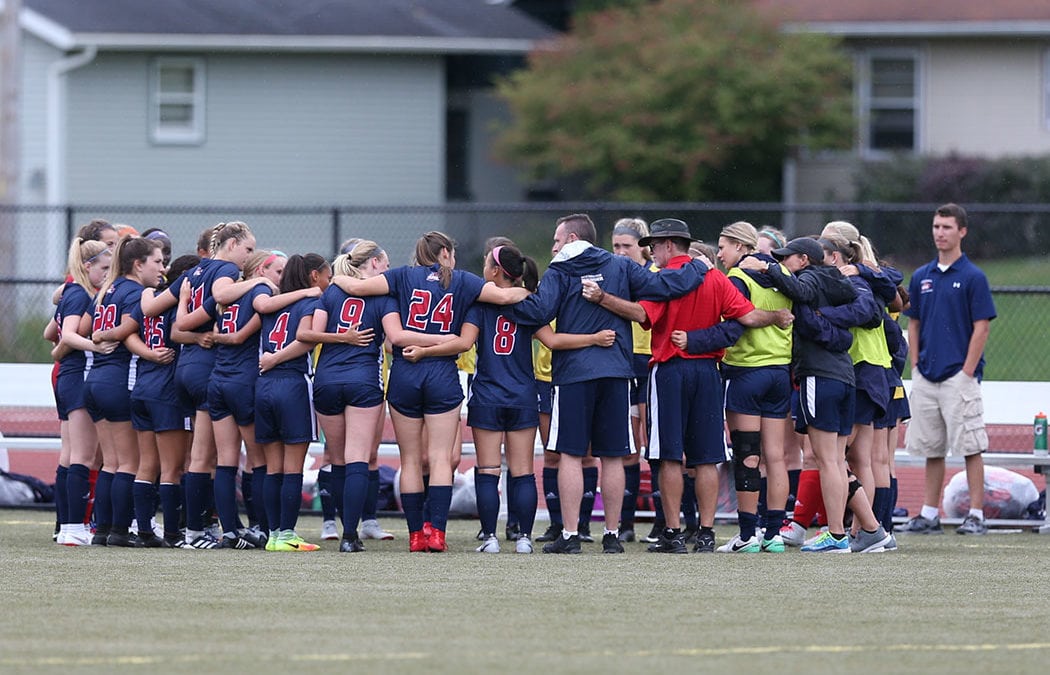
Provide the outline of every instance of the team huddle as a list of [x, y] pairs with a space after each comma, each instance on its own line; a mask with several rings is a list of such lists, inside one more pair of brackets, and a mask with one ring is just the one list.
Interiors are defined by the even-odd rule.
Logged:
[[[63, 435], [56, 479], [59, 544], [201, 549], [319, 550], [296, 533], [307, 448], [323, 430], [325, 454], [317, 482], [329, 500], [322, 538], [340, 538], [333, 518], [342, 520], [340, 552], [364, 552], [363, 538], [392, 539], [376, 522], [379, 445], [388, 408], [400, 454], [400, 496], [411, 552], [444, 552], [464, 401], [456, 357], [476, 352], [466, 412], [476, 448], [475, 484], [480, 524], [478, 553], [498, 553], [499, 480], [507, 465], [507, 534], [517, 553], [532, 553], [538, 497], [534, 461], [537, 430], [545, 451], [542, 486], [552, 524], [539, 538], [545, 553], [579, 553], [590, 538], [590, 513], [599, 481], [605, 511], [602, 551], [620, 554], [633, 538], [643, 456], [652, 472], [658, 518], [646, 540], [656, 554], [716, 551], [713, 527], [727, 434], [741, 531], [717, 551], [782, 553], [789, 544], [814, 552], [878, 552], [897, 547], [892, 532], [894, 427], [909, 415], [900, 377], [909, 350], [893, 315], [908, 306], [900, 272], [878, 262], [869, 242], [849, 223], [833, 222], [816, 238], [785, 240], [779, 232], [738, 221], [722, 229], [716, 251], [694, 240], [683, 221], [624, 219], [613, 230], [614, 254], [596, 246], [597, 230], [588, 216], [576, 213], [557, 220], [551, 263], [539, 284], [537, 265], [507, 238], [492, 238], [486, 247], [483, 278], [456, 268], [455, 243], [439, 231], [419, 237], [412, 265], [394, 268], [378, 243], [351, 238], [331, 263], [319, 255], [260, 251], [245, 222], [221, 223], [203, 233], [197, 254], [170, 260], [171, 240], [159, 229], [122, 237], [104, 220], [84, 226], [69, 248], [69, 274], [45, 337], [55, 343], [55, 397]], [[237, 497], [238, 472], [249, 523], [242, 522]], [[810, 541], [805, 531], [817, 522], [828, 526]], [[159, 500], [163, 530], [151, 528]], [[797, 496], [788, 521], [789, 495]]]

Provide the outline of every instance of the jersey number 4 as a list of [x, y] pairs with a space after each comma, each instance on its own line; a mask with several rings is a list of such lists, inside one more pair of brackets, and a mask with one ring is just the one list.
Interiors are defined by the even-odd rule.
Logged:
[[288, 341], [288, 324], [290, 316], [288, 312], [282, 312], [277, 318], [274, 326], [267, 336], [269, 341], [273, 347], [275, 352], [284, 348]]
[[433, 305], [431, 291], [415, 288], [410, 299], [407, 318], [405, 322], [406, 326], [421, 332], [427, 332], [428, 323], [437, 325], [440, 333], [450, 333], [454, 319], [453, 300], [453, 293], [445, 294]]

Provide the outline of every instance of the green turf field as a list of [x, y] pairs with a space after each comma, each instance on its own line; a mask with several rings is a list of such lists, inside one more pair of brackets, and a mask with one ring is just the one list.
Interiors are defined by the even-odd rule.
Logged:
[[[339, 554], [333, 541], [316, 553], [63, 548], [50, 543], [51, 515], [43, 512], [0, 510], [0, 567], [3, 571], [4, 611], [0, 620], [0, 672], [51, 671], [275, 672], [314, 671], [465, 673], [484, 672], [900, 672], [904, 673], [1045, 672], [1050, 658], [1050, 537], [1027, 533], [904, 538], [897, 553], [858, 555], [767, 554], [666, 556], [644, 553], [644, 543], [629, 544], [626, 556], [602, 556], [599, 544], [586, 545], [583, 556], [562, 556], [473, 553], [475, 522], [455, 521], [450, 528], [450, 554], [408, 554], [402, 522], [388, 522], [400, 537], [395, 542], [367, 542], [367, 553]], [[315, 542], [320, 520], [304, 516], [299, 531]], [[732, 533], [729, 527], [719, 529], [719, 544]]]

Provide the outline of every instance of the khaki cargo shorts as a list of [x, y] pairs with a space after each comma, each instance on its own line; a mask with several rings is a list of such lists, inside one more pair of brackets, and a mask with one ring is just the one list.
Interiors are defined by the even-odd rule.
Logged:
[[989, 443], [983, 417], [983, 404], [979, 382], [961, 371], [943, 382], [931, 382], [922, 377], [917, 369], [913, 369], [910, 403], [912, 417], [907, 426], [905, 446], [911, 455], [929, 458], [942, 458], [951, 455], [967, 456], [987, 451]]

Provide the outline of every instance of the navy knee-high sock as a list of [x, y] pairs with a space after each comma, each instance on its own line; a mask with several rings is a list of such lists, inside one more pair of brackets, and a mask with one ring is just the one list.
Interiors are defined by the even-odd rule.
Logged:
[[94, 507], [93, 511], [98, 532], [107, 533], [111, 530], [113, 523], [112, 490], [112, 486], [114, 479], [114, 473], [107, 471], [99, 471], [96, 482]]
[[[112, 487], [111, 498], [113, 506], [113, 530], [120, 533], [126, 532], [131, 523], [133, 508], [133, 494], [134, 474], [125, 472], [119, 472], [115, 474]], [[148, 529], [148, 521], [145, 528]]]
[[475, 467], [475, 489], [481, 529], [486, 536], [495, 534], [500, 505], [499, 488], [499, 476], [480, 472]]
[[661, 529], [665, 526], [666, 522], [661, 496], [659, 489], [659, 478], [661, 462], [659, 461], [650, 462], [652, 497], [654, 513], [654, 524]]
[[452, 492], [452, 486], [435, 486], [431, 485], [429, 489], [429, 495], [427, 500], [429, 507], [432, 527], [437, 530], [445, 531], [447, 528], [447, 523], [451, 500]]
[[422, 478], [423, 484], [423, 492], [424, 498], [422, 512], [424, 522], [432, 523], [432, 513], [430, 501], [430, 490], [429, 486], [430, 478], [429, 474], [423, 474]]
[[322, 516], [322, 520], [334, 520], [336, 516], [336, 510], [332, 492], [333, 478], [332, 472], [333, 468], [331, 464], [323, 466], [318, 472], [317, 477], [318, 496], [320, 500]]
[[509, 502], [513, 502], [515, 512], [518, 518], [519, 531], [523, 535], [531, 537], [534, 524], [538, 500], [535, 475], [530, 473], [522, 476], [511, 476], [508, 482]]
[[253, 471], [242, 470], [240, 473], [240, 485], [242, 500], [249, 523], [249, 527], [258, 525], [257, 512], [255, 508], [253, 486]]
[[187, 530], [202, 532], [210, 522], [206, 521], [207, 500], [206, 495], [209, 490], [211, 481], [208, 473], [200, 472], [186, 472], [184, 476], [185, 486], [185, 514]]
[[589, 527], [594, 506], [598, 483], [599, 471], [597, 467], [587, 467], [583, 469], [583, 495], [581, 499], [580, 506], [579, 526], [584, 526]]
[[424, 492], [406, 493], [402, 492], [401, 495], [402, 508], [405, 514], [407, 526], [410, 532], [422, 531], [424, 522], [423, 518], [424, 500]]
[[90, 494], [90, 470], [86, 465], [78, 464], [72, 464], [68, 469], [66, 481], [67, 485], [67, 522], [74, 524], [83, 523], [86, 515], [87, 506]]
[[264, 466], [253, 467], [251, 477], [252, 504], [254, 511], [254, 515], [250, 516], [263, 532], [269, 532], [269, 519], [266, 508], [265, 491], [265, 486], [267, 467]]
[[332, 465], [332, 481], [330, 489], [332, 496], [332, 501], [336, 518], [341, 517], [343, 509], [346, 472], [346, 465]]
[[793, 469], [788, 471], [789, 493], [786, 509], [790, 511], [794, 509], [794, 501], [797, 494], [801, 469]]
[[763, 517], [767, 510], [767, 486], [768, 484], [767, 477], [763, 476], [760, 479], [759, 497], [757, 505], [757, 514], [760, 518]]
[[238, 466], [217, 466], [214, 479], [215, 501], [221, 526], [224, 532], [235, 532], [239, 525], [236, 497], [236, 481]]
[[204, 500], [203, 504], [205, 509], [203, 517], [205, 522], [205, 526], [211, 525], [216, 514], [215, 510], [214, 491], [214, 477], [210, 474], [204, 474], [206, 477], [206, 488], [203, 496]]
[[264, 497], [265, 507], [269, 529], [272, 532], [279, 530], [281, 521], [281, 499], [284, 474], [280, 473], [269, 473], [265, 476], [264, 487]]
[[542, 481], [546, 506], [549, 512], [550, 521], [552, 525], [562, 525], [563, 523], [560, 506], [560, 501], [558, 485], [558, 468], [554, 468], [544, 467], [542, 473]]
[[380, 483], [380, 473], [378, 469], [368, 470], [368, 484], [366, 496], [362, 511], [361, 520], [367, 520], [376, 519], [377, 506]]
[[303, 473], [285, 473], [282, 482], [280, 497], [280, 530], [294, 530], [297, 522], [302, 503]]
[[60, 525], [69, 524], [68, 493], [68, 476], [69, 468], [59, 465], [56, 469], [55, 477], [54, 496], [57, 520]]
[[156, 489], [153, 481], [135, 480], [133, 484], [133, 497], [135, 518], [138, 524], [140, 536], [152, 534], [151, 522], [156, 513]]
[[697, 509], [697, 503], [695, 489], [695, 480], [696, 479], [683, 472], [683, 482], [682, 507], [683, 520], [685, 527], [692, 530], [698, 528]]
[[888, 533], [892, 528], [892, 487], [876, 487], [874, 493], [872, 508], [875, 516]]
[[625, 485], [624, 498], [621, 510], [620, 521], [620, 529], [634, 529], [635, 514], [637, 505], [637, 498], [640, 486], [640, 479], [641, 469], [640, 464], [624, 465], [625, 481]]
[[892, 521], [893, 513], [896, 509], [898, 496], [898, 479], [895, 477], [891, 477], [891, 484], [890, 488], [891, 492], [890, 503], [890, 523], [891, 527], [886, 532], [893, 532], [893, 523]]
[[766, 511], [763, 517], [763, 527], [765, 528], [764, 539], [770, 540], [775, 536], [779, 534], [779, 531], [783, 524], [787, 512], [783, 510], [770, 510]]
[[179, 528], [181, 504], [181, 491], [179, 485], [171, 483], [160, 483], [159, 492], [163, 517], [165, 535], [175, 535], [179, 532]]
[[340, 491], [342, 500], [341, 512], [344, 538], [350, 533], [356, 533], [367, 500], [369, 488], [369, 472], [367, 462], [352, 462], [342, 467], [345, 475], [342, 481], [342, 487]]

